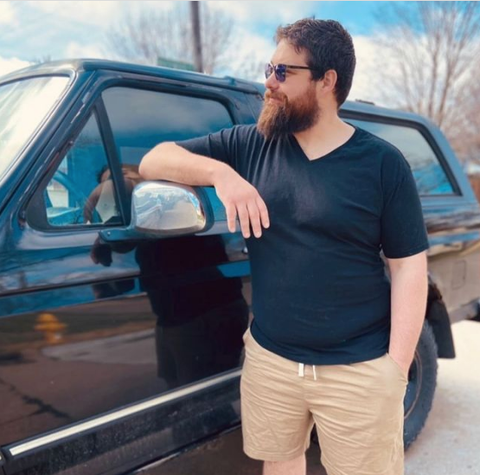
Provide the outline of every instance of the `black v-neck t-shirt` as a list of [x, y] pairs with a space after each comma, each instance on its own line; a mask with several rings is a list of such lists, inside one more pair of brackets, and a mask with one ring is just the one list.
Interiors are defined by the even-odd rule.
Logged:
[[347, 364], [381, 357], [388, 349], [391, 320], [391, 288], [380, 253], [389, 258], [407, 257], [428, 249], [429, 245], [420, 200], [410, 165], [398, 149], [382, 139], [358, 127], [347, 142], [320, 158], [309, 160], [293, 135], [276, 140], [265, 140], [254, 125], [239, 125], [210, 135], [176, 143], [192, 152], [220, 160], [228, 164], [257, 189], [267, 206], [271, 223], [269, 229], [263, 229], [261, 238], [247, 238], [251, 266], [253, 319], [251, 332], [256, 341], [266, 349], [291, 360], [307, 364]]

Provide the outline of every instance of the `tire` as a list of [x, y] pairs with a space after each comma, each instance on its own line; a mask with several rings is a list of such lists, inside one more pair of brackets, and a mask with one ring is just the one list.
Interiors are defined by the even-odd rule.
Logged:
[[418, 436], [424, 426], [432, 406], [436, 387], [437, 377], [437, 347], [432, 329], [428, 322], [425, 321], [415, 353], [414, 359], [410, 368], [408, 378], [409, 380], [404, 401], [405, 420], [404, 421], [404, 446], [406, 450]]
[[[408, 378], [408, 384], [404, 401], [405, 420], [404, 421], [404, 447], [406, 451], [420, 433], [424, 426], [432, 406], [436, 387], [437, 377], [437, 347], [432, 329], [428, 322], [425, 322], [423, 327], [415, 353], [414, 359], [410, 368]], [[318, 445], [318, 439], [316, 431], [314, 426], [311, 436], [312, 441]]]

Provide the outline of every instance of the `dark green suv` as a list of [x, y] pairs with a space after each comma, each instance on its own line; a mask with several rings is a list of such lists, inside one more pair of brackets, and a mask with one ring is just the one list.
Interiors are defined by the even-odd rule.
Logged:
[[[240, 233], [227, 233], [224, 209], [212, 188], [194, 188], [162, 182], [143, 182], [137, 171], [142, 156], [156, 144], [199, 136], [237, 124], [255, 123], [263, 102], [262, 84], [173, 70], [103, 61], [80, 60], [39, 65], [0, 78], [0, 401], [0, 472], [7, 474], [122, 474], [184, 450], [240, 425], [239, 384], [243, 352], [242, 336], [250, 319], [251, 290], [248, 251]], [[480, 209], [469, 183], [442, 133], [425, 118], [360, 102], [345, 102], [341, 117], [392, 142], [406, 155], [416, 179], [431, 243], [428, 251], [430, 288], [424, 328], [410, 373], [405, 405], [405, 441], [408, 446], [422, 428], [430, 408], [435, 390], [437, 357], [451, 358], [455, 355], [450, 326], [452, 321], [479, 316], [480, 288]]]

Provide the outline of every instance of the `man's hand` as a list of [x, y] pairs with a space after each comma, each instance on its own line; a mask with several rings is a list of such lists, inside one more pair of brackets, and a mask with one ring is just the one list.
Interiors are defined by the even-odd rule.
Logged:
[[409, 370], [412, 362], [413, 360], [408, 359], [404, 359], [400, 360], [397, 356], [392, 356], [390, 353], [390, 356], [392, 359], [397, 365], [403, 373], [406, 378], [408, 379]]
[[267, 207], [255, 187], [242, 178], [239, 174], [229, 167], [225, 167], [220, 169], [214, 177], [213, 184], [219, 197], [226, 209], [228, 228], [230, 232], [235, 232], [235, 221], [238, 216], [242, 233], [245, 239], [250, 237], [250, 226], [256, 238], [261, 237], [262, 231], [262, 226], [267, 229], [270, 225]]

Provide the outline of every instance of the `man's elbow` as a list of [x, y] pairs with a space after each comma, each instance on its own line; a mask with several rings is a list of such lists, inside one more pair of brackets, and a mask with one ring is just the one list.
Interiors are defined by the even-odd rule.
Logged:
[[161, 172], [161, 159], [163, 154], [162, 149], [168, 143], [161, 143], [156, 146], [144, 155], [139, 165], [139, 173], [142, 178], [146, 180], [153, 180], [161, 178], [160, 174]]

